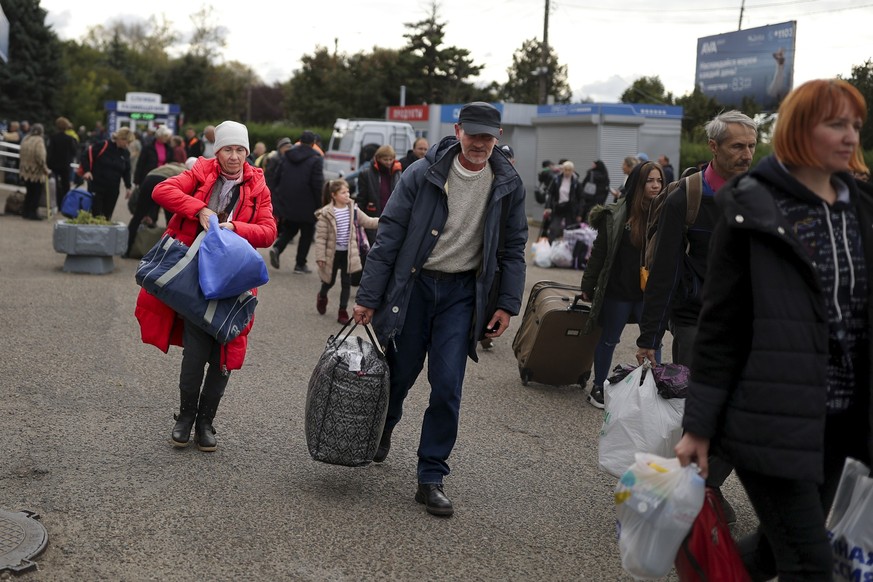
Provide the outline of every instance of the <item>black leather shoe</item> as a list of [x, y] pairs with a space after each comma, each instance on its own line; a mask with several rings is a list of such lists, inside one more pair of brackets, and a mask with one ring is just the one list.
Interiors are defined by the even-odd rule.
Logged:
[[426, 511], [432, 515], [443, 517], [448, 517], [453, 515], [453, 508], [452, 503], [444, 493], [442, 484], [419, 484], [415, 497], [415, 501], [426, 506]]
[[391, 442], [391, 431], [385, 430], [382, 435], [376, 453], [373, 458], [373, 462], [379, 463], [383, 462], [386, 458], [390, 450]]

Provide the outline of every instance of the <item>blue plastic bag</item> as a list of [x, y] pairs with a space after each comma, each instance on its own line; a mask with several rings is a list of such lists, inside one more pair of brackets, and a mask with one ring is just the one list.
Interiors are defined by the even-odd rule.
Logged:
[[198, 253], [199, 275], [200, 286], [206, 299], [222, 299], [237, 296], [244, 292], [267, 283], [269, 278], [265, 262], [259, 253], [244, 239], [231, 230], [219, 228], [217, 215], [211, 215], [210, 226], [203, 239]]

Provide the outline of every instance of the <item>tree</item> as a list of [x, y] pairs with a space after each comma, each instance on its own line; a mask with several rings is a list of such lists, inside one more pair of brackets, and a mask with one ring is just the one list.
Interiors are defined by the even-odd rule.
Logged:
[[628, 89], [623, 92], [620, 98], [620, 102], [625, 103], [643, 103], [672, 105], [674, 100], [672, 93], [666, 92], [663, 84], [658, 75], [648, 77], [642, 77], [635, 80]]
[[696, 86], [694, 91], [676, 99], [674, 104], [683, 107], [682, 131], [684, 140], [691, 141], [706, 142], [703, 126], [725, 108], [715, 99], [707, 96]]
[[198, 11], [190, 16], [194, 29], [190, 43], [189, 53], [195, 56], [204, 58], [211, 62], [215, 57], [220, 55], [226, 46], [226, 38], [228, 31], [226, 28], [212, 23], [211, 18], [211, 12], [204, 6]]
[[449, 103], [467, 101], [473, 95], [481, 95], [481, 91], [465, 80], [477, 76], [484, 67], [473, 63], [468, 50], [452, 46], [443, 46], [445, 35], [444, 30], [446, 23], [438, 21], [437, 6], [433, 1], [428, 17], [418, 22], [404, 24], [411, 31], [403, 35], [409, 42], [402, 52], [403, 69], [407, 72], [409, 101], [413, 102], [428, 103]]
[[[535, 38], [524, 41], [521, 47], [514, 53], [512, 65], [507, 69], [509, 79], [500, 91], [502, 99], [509, 102], [524, 103], [539, 103], [539, 79], [542, 57], [543, 43]], [[572, 95], [567, 78], [567, 66], [559, 64], [557, 55], [553, 49], [549, 46], [546, 69], [547, 95], [554, 96], [554, 103], [570, 103]]]
[[0, 6], [9, 21], [9, 62], [0, 62], [0, 117], [37, 122], [53, 120], [57, 111], [56, 102], [66, 80], [62, 62], [61, 43], [55, 34], [45, 23], [46, 11], [39, 7], [39, 0], [0, 0]]
[[316, 47], [315, 54], [301, 56], [302, 68], [285, 84], [285, 109], [290, 121], [299, 125], [309, 124], [323, 126], [332, 126], [336, 118], [354, 116], [355, 112], [346, 108], [347, 104], [346, 97], [353, 85], [348, 69], [346, 56], [331, 53], [324, 47]]
[[[864, 64], [852, 67], [851, 75], [845, 80], [857, 88], [864, 97], [869, 107], [873, 108], [873, 59], [868, 59]], [[861, 130], [861, 144], [864, 149], [868, 150], [873, 149], [873, 126], [868, 119]]]

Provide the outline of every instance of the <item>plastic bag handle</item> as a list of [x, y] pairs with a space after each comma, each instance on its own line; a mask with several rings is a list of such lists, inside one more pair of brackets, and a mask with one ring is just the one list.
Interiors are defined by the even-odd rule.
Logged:
[[[341, 329], [334, 338], [339, 339], [346, 330], [351, 324], [351, 327], [342, 338], [339, 342], [334, 342], [337, 346], [345, 341], [349, 337], [359, 324], [352, 319], [349, 320]], [[370, 340], [379, 354], [384, 358], [386, 357], [384, 349], [375, 337], [370, 328], [370, 324], [362, 324]]]

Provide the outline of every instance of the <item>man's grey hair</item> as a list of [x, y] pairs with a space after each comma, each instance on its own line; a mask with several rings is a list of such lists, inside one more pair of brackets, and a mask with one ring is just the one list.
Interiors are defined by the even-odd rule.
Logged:
[[708, 138], [719, 144], [727, 137], [728, 127], [731, 124], [739, 124], [749, 128], [757, 133], [757, 124], [749, 117], [740, 111], [732, 110], [727, 112], [721, 113], [711, 120], [705, 126], [705, 130]]

